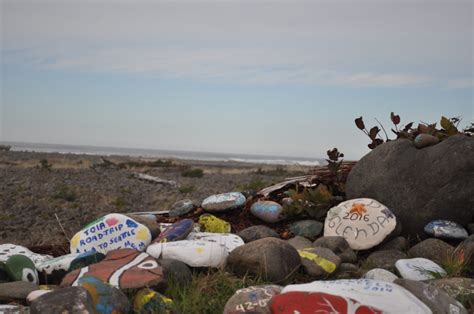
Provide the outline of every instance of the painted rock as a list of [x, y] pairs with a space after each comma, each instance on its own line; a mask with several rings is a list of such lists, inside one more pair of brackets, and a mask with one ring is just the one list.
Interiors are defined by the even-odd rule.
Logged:
[[198, 232], [200, 233], [191, 232], [187, 238], [187, 240], [191, 240], [204, 241], [216, 243], [225, 248], [228, 253], [232, 252], [236, 248], [245, 244], [243, 240], [237, 235], [233, 234], [223, 234], [204, 232]]
[[350, 298], [321, 292], [303, 292], [295, 291], [277, 295], [272, 301], [271, 307], [274, 314], [314, 313], [335, 313], [360, 314], [365, 313], [382, 314], [382, 311], [374, 307], [362, 304]]
[[467, 238], [468, 234], [466, 230], [460, 225], [454, 222], [446, 220], [436, 220], [429, 223], [424, 227], [424, 231], [428, 234], [433, 236], [437, 238], [456, 239], [462, 240]]
[[70, 246], [71, 253], [80, 253], [90, 251], [95, 251], [107, 254], [107, 252], [118, 249], [124, 249], [131, 248], [142, 252], [151, 241], [151, 233], [147, 227], [124, 215], [120, 214], [109, 214], [89, 224], [72, 238]]
[[[291, 285], [286, 286], [282, 291], [281, 297], [285, 293], [296, 291], [307, 292], [316, 292], [334, 295], [348, 299], [354, 300], [368, 307], [372, 307], [387, 313], [431, 313], [430, 309], [410, 292], [403, 288], [395, 284], [376, 280], [362, 279], [352, 280], [349, 279], [345, 280], [323, 281], [316, 281], [307, 284]], [[371, 313], [364, 311], [356, 313]]]
[[398, 276], [387, 270], [380, 268], [376, 268], [369, 270], [364, 276], [365, 279], [369, 279], [387, 282], [392, 282], [396, 279], [398, 279]]
[[169, 212], [169, 216], [171, 217], [175, 217], [187, 214], [195, 208], [195, 205], [193, 201], [189, 199], [185, 199], [177, 202], [173, 204]]
[[279, 204], [275, 202], [271, 201], [258, 201], [252, 205], [250, 210], [253, 215], [257, 217], [263, 221], [270, 223], [275, 223], [280, 221], [286, 218], [285, 216], [283, 207]]
[[79, 287], [69, 287], [64, 289], [59, 289], [43, 295], [31, 303], [30, 308], [30, 314], [41, 313], [93, 313], [95, 312], [92, 298], [86, 289]]
[[446, 275], [446, 271], [433, 261], [423, 258], [414, 258], [410, 259], [401, 259], [396, 262], [395, 266], [402, 278], [407, 279], [418, 281], [433, 279], [440, 276], [443, 277]]
[[174, 305], [173, 300], [168, 298], [161, 294], [157, 292], [150, 289], [140, 289], [135, 296], [133, 304], [133, 309], [135, 313], [171, 313], [173, 309]]
[[231, 298], [227, 302], [224, 309], [224, 314], [252, 313], [271, 314], [270, 302], [274, 296], [280, 294], [282, 287], [275, 285], [264, 285], [262, 286], [253, 286], [237, 290]]
[[169, 226], [163, 230], [157, 238], [153, 240], [153, 243], [162, 242], [169, 242], [181, 240], [185, 239], [188, 235], [193, 229], [194, 225], [194, 221], [191, 219], [183, 219]]
[[[161, 229], [162, 230], [163, 230], [173, 225], [172, 223], [159, 223], [159, 225]], [[201, 229], [200, 225], [195, 223], [193, 227], [193, 232], [198, 232], [202, 231], [199, 229]]]
[[362, 198], [360, 199], [354, 199], [343, 202], [329, 210], [325, 221], [324, 236], [341, 236], [345, 238], [353, 250], [362, 250], [369, 249], [379, 244], [390, 234], [394, 231], [397, 223], [394, 215], [387, 207], [373, 199]]
[[242, 207], [245, 205], [246, 199], [242, 193], [238, 192], [233, 192], [229, 193], [221, 194], [209, 196], [208, 198], [204, 199], [201, 206], [205, 210], [209, 212], [221, 212]]
[[207, 232], [218, 233], [230, 233], [231, 231], [231, 224], [210, 214], [204, 214], [199, 217], [199, 223], [201, 227], [201, 231]]
[[77, 269], [67, 274], [62, 281], [61, 286], [69, 286], [67, 285], [77, 286], [80, 278], [84, 276], [93, 276], [115, 287], [122, 289], [136, 289], [146, 287], [161, 286], [163, 281], [163, 273], [161, 267], [154, 258], [147, 254], [131, 249], [121, 249], [109, 252], [106, 256], [104, 260], [99, 263], [88, 266], [81, 269]]
[[77, 269], [80, 269], [89, 265], [101, 262], [105, 257], [105, 255], [99, 252], [89, 251], [87, 252], [81, 253], [74, 258], [71, 262], [67, 271], [70, 272]]
[[13, 244], [3, 244], [1, 245], [0, 246], [0, 262], [6, 262], [8, 258], [12, 256], [13, 255], [22, 255], [26, 256], [31, 259], [32, 262], [37, 266], [41, 263], [51, 259], [54, 257], [48, 255], [44, 255], [38, 254], [32, 252], [28, 249], [24, 247], [15, 245]]
[[105, 255], [101, 253], [93, 251], [82, 253], [75, 253], [69, 254], [52, 259], [42, 263], [37, 266], [38, 270], [46, 275], [50, 275], [54, 272], [59, 272], [64, 274], [75, 269], [84, 267], [94, 263], [98, 263], [105, 258]]
[[24, 255], [14, 255], [9, 257], [5, 264], [5, 268], [8, 275], [12, 281], [23, 281], [35, 284], [39, 284], [39, 278], [37, 270], [32, 260], [28, 257]]
[[317, 236], [321, 233], [323, 229], [323, 225], [321, 222], [313, 220], [302, 220], [304, 221], [299, 221], [294, 223], [289, 226], [289, 230], [293, 235], [297, 236], [301, 236], [309, 239], [313, 241], [317, 238]]
[[312, 248], [306, 248], [298, 250], [299, 256], [300, 254], [302, 264], [306, 271], [310, 276], [321, 278], [329, 276], [337, 270], [341, 263], [341, 259], [330, 250], [326, 248], [318, 247]]
[[225, 246], [213, 242], [193, 240], [183, 240], [181, 241], [162, 243], [154, 243], [147, 247], [147, 253], [156, 258], [173, 259], [180, 261], [192, 267], [221, 267], [225, 262], [229, 254]]
[[131, 305], [127, 297], [121, 290], [111, 286], [105, 283], [99, 279], [91, 276], [84, 276], [79, 279], [78, 282], [79, 287], [86, 289], [92, 298], [94, 307], [97, 313], [111, 314], [120, 313], [129, 313], [131, 309]]
[[53, 291], [54, 290], [35, 290], [28, 294], [27, 298], [26, 299], [29, 304], [31, 303], [43, 295], [49, 293]]
[[439, 143], [440, 142], [438, 138], [432, 135], [426, 134], [420, 134], [416, 136], [414, 140], [414, 144], [416, 148], [423, 148], [425, 147], [434, 145]]

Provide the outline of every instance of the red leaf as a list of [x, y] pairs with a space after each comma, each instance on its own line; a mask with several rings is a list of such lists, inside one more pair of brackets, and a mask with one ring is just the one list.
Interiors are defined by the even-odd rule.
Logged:
[[391, 121], [396, 125], [398, 125], [400, 122], [400, 117], [399, 115], [395, 115], [392, 111], [391, 114]]

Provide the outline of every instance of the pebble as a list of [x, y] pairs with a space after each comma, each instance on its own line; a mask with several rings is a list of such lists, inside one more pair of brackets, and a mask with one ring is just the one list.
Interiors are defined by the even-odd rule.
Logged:
[[439, 143], [440, 142], [438, 138], [432, 135], [426, 134], [420, 134], [415, 137], [414, 142], [415, 147], [420, 149], [425, 147], [434, 145]]
[[81, 253], [93, 250], [105, 254], [112, 250], [123, 249], [127, 248], [142, 251], [146, 248], [151, 241], [151, 231], [144, 225], [139, 223], [131, 218], [121, 214], [112, 213], [102, 217], [92, 222], [83, 229], [74, 235], [71, 240], [70, 249], [71, 253]]
[[185, 239], [194, 228], [194, 221], [191, 219], [183, 219], [167, 227], [162, 231], [158, 237], [153, 240], [153, 243], [164, 242], [168, 242], [177, 241]]
[[323, 225], [321, 222], [313, 220], [302, 220], [304, 221], [299, 221], [294, 223], [289, 226], [289, 230], [293, 235], [297, 236], [301, 236], [309, 239], [313, 241], [317, 238], [322, 231], [323, 229]]
[[394, 282], [394, 280], [400, 278], [391, 272], [385, 269], [378, 268], [374, 268], [374, 269], [369, 270], [364, 276], [365, 279], [369, 279], [387, 282]]
[[312, 248], [308, 248], [297, 250], [301, 258], [301, 262], [307, 274], [313, 277], [318, 278], [325, 278], [334, 273], [339, 267], [341, 263], [341, 259], [330, 250], [326, 248], [318, 247], [314, 247]]
[[423, 258], [414, 258], [410, 259], [401, 259], [396, 262], [395, 266], [398, 272], [402, 278], [407, 279], [418, 281], [433, 279], [435, 279], [435, 273], [442, 277], [446, 276], [446, 271], [433, 261]]
[[468, 232], [460, 225], [454, 222], [446, 220], [434, 220], [429, 223], [424, 227], [424, 231], [428, 234], [437, 238], [453, 239], [460, 240], [466, 239], [468, 236]]
[[175, 217], [179, 216], [184, 215], [190, 212], [196, 207], [193, 201], [189, 199], [185, 199], [177, 202], [172, 205], [168, 215], [171, 217]]
[[238, 236], [242, 238], [245, 243], [247, 243], [260, 239], [264, 238], [269, 237], [279, 238], [279, 234], [277, 233], [272, 229], [266, 226], [262, 225], [255, 225], [244, 229], [237, 233]]
[[271, 201], [258, 201], [251, 206], [250, 212], [255, 216], [265, 222], [270, 223], [275, 223], [280, 221], [286, 218], [285, 216], [283, 207], [279, 204], [275, 202]]
[[234, 249], [245, 244], [242, 238], [237, 235], [228, 233], [226, 234], [207, 232], [191, 232], [187, 238], [187, 240], [205, 241], [219, 244], [219, 245], [224, 247], [226, 251], [230, 254]]
[[242, 193], [238, 192], [232, 192], [228, 193], [213, 195], [203, 200], [202, 205], [201, 205], [203, 209], [209, 212], [221, 212], [234, 209], [240, 208], [244, 206], [246, 201], [245, 197]]
[[278, 295], [283, 287], [275, 285], [263, 285], [261, 286], [252, 286], [237, 290], [231, 298], [227, 302], [224, 308], [223, 314], [250, 313], [271, 314], [270, 302], [274, 296]]
[[205, 232], [220, 233], [230, 233], [231, 231], [231, 224], [213, 215], [209, 214], [204, 214], [199, 217], [199, 224], [201, 227], [201, 231]]
[[353, 250], [362, 250], [369, 249], [379, 244], [389, 235], [394, 231], [397, 224], [395, 216], [387, 207], [373, 199], [363, 198], [358, 199], [354, 199], [343, 202], [329, 210], [325, 221], [324, 236], [341, 236], [345, 238]]

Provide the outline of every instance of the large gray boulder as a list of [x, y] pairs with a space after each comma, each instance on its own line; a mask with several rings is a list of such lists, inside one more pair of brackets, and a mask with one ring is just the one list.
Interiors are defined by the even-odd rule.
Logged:
[[372, 198], [387, 206], [403, 224], [403, 234], [415, 236], [422, 235], [424, 226], [429, 222], [435, 219], [444, 219], [451, 220], [464, 225], [472, 221], [474, 213], [474, 144], [474, 138], [462, 135], [457, 135], [449, 138], [436, 145], [420, 149], [416, 149], [412, 141], [404, 139], [395, 140], [381, 145], [365, 156], [357, 163], [349, 174], [346, 186], [347, 199], [362, 198]]

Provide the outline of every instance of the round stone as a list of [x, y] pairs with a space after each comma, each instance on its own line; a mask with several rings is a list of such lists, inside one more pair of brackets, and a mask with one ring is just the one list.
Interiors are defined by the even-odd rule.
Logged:
[[262, 225], [255, 225], [242, 230], [237, 235], [243, 239], [245, 243], [251, 242], [256, 240], [268, 237], [272, 237], [279, 238], [279, 234], [272, 229], [266, 226]]
[[282, 287], [275, 285], [264, 285], [262, 286], [253, 286], [237, 290], [231, 298], [227, 302], [224, 309], [224, 314], [249, 313], [271, 314], [270, 302], [274, 296], [279, 294], [282, 288]]
[[424, 227], [424, 231], [428, 234], [438, 238], [453, 239], [457, 239], [462, 240], [468, 238], [468, 232], [460, 225], [454, 222], [446, 220], [434, 220], [429, 223]]
[[440, 141], [438, 138], [432, 135], [428, 134], [420, 134], [415, 137], [414, 142], [415, 147], [419, 148], [423, 148], [425, 147], [434, 145], [439, 143]]
[[401, 259], [396, 262], [395, 266], [398, 272], [402, 278], [407, 279], [418, 281], [428, 280], [446, 276], [446, 271], [433, 261], [423, 258], [414, 258], [412, 259]]
[[285, 219], [284, 209], [281, 205], [275, 202], [271, 201], [258, 201], [251, 206], [250, 212], [255, 216], [265, 222], [270, 223], [275, 223]]
[[242, 207], [245, 205], [246, 199], [242, 193], [238, 192], [232, 192], [228, 193], [213, 195], [203, 200], [202, 205], [201, 205], [203, 209], [209, 212], [220, 212], [234, 209]]
[[364, 276], [365, 279], [369, 279], [382, 281], [387, 282], [392, 282], [396, 279], [398, 279], [398, 276], [387, 270], [379, 268], [376, 268], [369, 270]]

